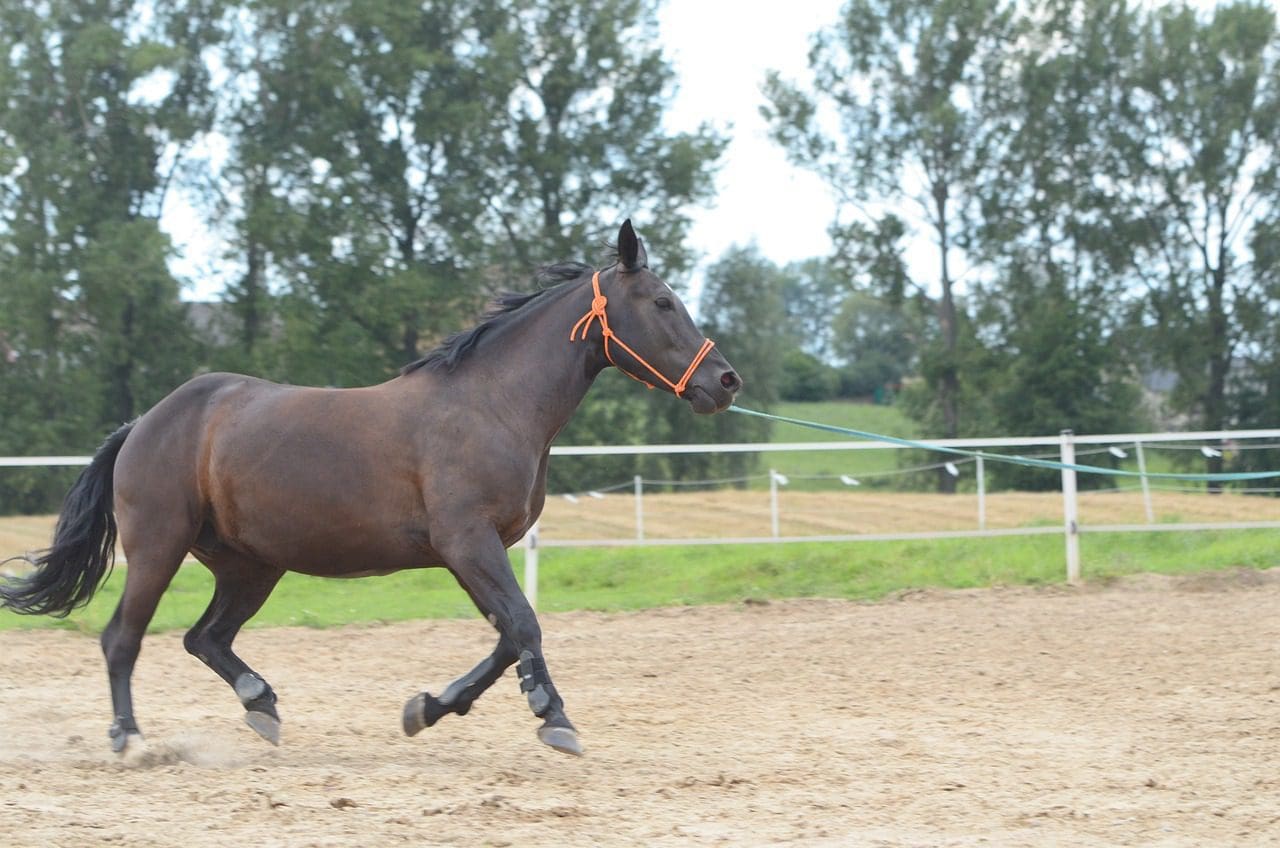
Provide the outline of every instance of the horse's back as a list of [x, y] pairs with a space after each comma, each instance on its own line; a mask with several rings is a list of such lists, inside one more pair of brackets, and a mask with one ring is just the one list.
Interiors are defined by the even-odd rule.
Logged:
[[421, 479], [412, 433], [414, 421], [403, 407], [401, 394], [386, 385], [341, 389], [288, 386], [234, 374], [211, 374], [189, 381], [140, 420], [136, 440], [156, 452], [146, 464], [184, 482], [184, 494], [202, 519], [201, 539], [231, 546], [258, 559], [294, 570], [325, 574], [377, 568], [391, 570], [422, 562]]

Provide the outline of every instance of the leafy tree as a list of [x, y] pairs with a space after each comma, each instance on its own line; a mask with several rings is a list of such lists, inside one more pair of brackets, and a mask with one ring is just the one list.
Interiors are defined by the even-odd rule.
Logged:
[[[209, 89], [199, 50], [217, 37], [216, 13], [199, 3], [177, 3], [158, 9], [128, 2], [109, 4], [58, 0], [40, 5], [6, 4], [0, 11], [0, 139], [0, 280], [0, 334], [7, 352], [0, 364], [0, 431], [18, 453], [91, 449], [106, 430], [141, 412], [192, 372], [194, 358], [176, 279], [167, 271], [169, 241], [157, 226], [168, 181], [192, 138], [207, 121]], [[50, 509], [49, 492], [28, 480], [13, 487], [15, 499], [0, 506]]]
[[[1224, 429], [1236, 421], [1230, 390], [1236, 361], [1262, 333], [1267, 294], [1244, 254], [1256, 222], [1268, 219], [1275, 206], [1276, 186], [1270, 177], [1280, 140], [1280, 55], [1277, 51], [1275, 13], [1270, 7], [1248, 2], [1220, 4], [1206, 17], [1181, 3], [1155, 8], [1144, 16], [1132, 74], [1137, 91], [1135, 111], [1126, 128], [1135, 154], [1131, 169], [1120, 176], [1119, 186], [1133, 202], [1149, 210], [1153, 233], [1140, 249], [1137, 266], [1148, 289], [1146, 318], [1161, 357], [1173, 364], [1179, 375], [1178, 397], [1184, 408], [1195, 411], [1205, 429]], [[1222, 459], [1210, 458], [1209, 471], [1221, 470]]]
[[657, 36], [657, 0], [540, 0], [535, 3], [508, 3], [500, 4], [510, 23], [512, 46], [508, 56], [515, 84], [506, 123], [485, 160], [487, 212], [480, 220], [487, 243], [498, 247], [494, 259], [511, 275], [519, 275], [536, 265], [573, 256], [582, 246], [614, 235], [617, 220], [628, 216], [642, 223], [649, 241], [661, 248], [663, 271], [674, 279], [691, 267], [693, 257], [684, 241], [689, 225], [688, 206], [710, 199], [713, 189], [712, 168], [728, 141], [705, 125], [690, 133], [672, 133], [662, 123], [674, 91], [674, 72]]
[[[1132, 89], [1125, 74], [1125, 58], [1133, 55], [1137, 38], [1136, 15], [1125, 3], [1108, 0], [1063, 0], [1044, 4], [1040, 14], [1022, 19], [1021, 37], [1007, 59], [1017, 84], [988, 92], [988, 110], [995, 125], [988, 136], [999, 153], [979, 190], [982, 214], [978, 243], [993, 273], [991, 285], [976, 287], [982, 338], [987, 351], [974, 378], [987, 384], [991, 430], [1014, 435], [1041, 435], [1069, 427], [1084, 434], [1138, 429], [1140, 400], [1126, 304], [1136, 248], [1149, 234], [1146, 215], [1096, 176], [1131, 171], [1133, 150], [1123, 126], [1134, 110]], [[1057, 484], [1051, 476], [1000, 468], [996, 480], [1031, 488]]]
[[914, 370], [921, 321], [912, 319], [911, 304], [894, 306], [884, 299], [864, 292], [855, 292], [845, 299], [833, 321], [834, 351], [844, 363], [840, 371], [841, 395], [867, 398], [899, 383]]
[[484, 211], [488, 140], [502, 132], [502, 113], [514, 85], [509, 22], [491, 2], [462, 0], [417, 6], [398, 3], [314, 0], [303, 3], [253, 4], [227, 63], [237, 73], [239, 93], [226, 122], [236, 141], [226, 175], [239, 196], [236, 243], [245, 269], [233, 292], [245, 339], [260, 340], [264, 297], [273, 287], [279, 292], [282, 334], [274, 376], [301, 382], [343, 385], [380, 380], [476, 312], [491, 286], [477, 257], [474, 218]]
[[[1115, 340], [1098, 333], [1098, 319], [1086, 301], [1073, 297], [1061, 281], [1033, 284], [1012, 280], [1002, 289], [1005, 308], [1000, 316], [990, 316], [992, 327], [997, 328], [998, 340], [987, 347], [985, 367], [978, 369], [983, 390], [989, 399], [989, 416], [998, 432], [1012, 436], [1053, 434], [1067, 427], [1079, 434], [1129, 432], [1143, 430], [1141, 390], [1131, 369], [1121, 367]], [[1000, 465], [992, 469], [997, 485], [1021, 489], [1057, 488], [1061, 483], [1055, 476], [1014, 466]], [[1110, 487], [1115, 481], [1085, 474], [1080, 485]]]
[[[740, 397], [742, 405], [768, 411], [779, 399], [786, 334], [782, 301], [783, 273], [753, 246], [731, 248], [707, 269], [698, 310], [703, 331], [727, 357], [744, 382]], [[671, 404], [668, 398], [658, 398], [664, 402], [655, 416], [666, 422], [666, 440], [679, 443], [768, 441], [769, 421], [737, 414], [693, 417], [684, 404]], [[744, 476], [756, 468], [758, 454], [739, 453], [712, 455], [681, 455], [667, 458], [674, 476], [701, 479]]]
[[840, 388], [840, 375], [836, 370], [811, 354], [799, 349], [794, 348], [783, 354], [782, 365], [783, 377], [780, 392], [781, 399], [792, 401], [822, 401], [832, 399]]
[[[846, 208], [855, 210], [859, 218], [832, 226], [838, 241], [876, 256], [894, 272], [880, 279], [881, 292], [897, 300], [907, 288], [927, 301], [933, 312], [931, 367], [926, 373], [940, 424], [938, 435], [952, 437], [960, 433], [960, 317], [953, 268], [969, 232], [976, 185], [987, 165], [986, 118], [982, 111], [986, 88], [1003, 84], [999, 62], [1012, 19], [1008, 8], [997, 0], [926, 3], [909, 0], [849, 0], [837, 25], [816, 35], [810, 58], [814, 86], [807, 92], [771, 73], [766, 78], [764, 115], [771, 121], [773, 134], [792, 160], [819, 173], [834, 187]], [[906, 230], [900, 218], [875, 211], [877, 206], [899, 202], [905, 196], [916, 202], [921, 226], [937, 246], [938, 276], [932, 287], [906, 273], [899, 243]], [[940, 473], [939, 489], [953, 491], [954, 478]], [[829, 114], [839, 122], [840, 136], [831, 137]]]

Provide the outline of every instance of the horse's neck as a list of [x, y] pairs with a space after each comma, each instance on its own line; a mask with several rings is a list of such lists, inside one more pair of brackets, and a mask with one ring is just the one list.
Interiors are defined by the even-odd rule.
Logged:
[[572, 417], [605, 363], [598, 330], [586, 341], [570, 342], [570, 331], [576, 321], [591, 307], [590, 285], [570, 284], [560, 291], [550, 292], [533, 302], [469, 355], [469, 359], [461, 364], [454, 378], [471, 381], [475, 396], [498, 419], [527, 434], [531, 443], [545, 448]]

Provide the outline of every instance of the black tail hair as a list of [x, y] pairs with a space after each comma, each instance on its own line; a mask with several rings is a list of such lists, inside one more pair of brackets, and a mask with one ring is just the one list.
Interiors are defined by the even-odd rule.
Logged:
[[113, 564], [117, 528], [113, 512], [113, 482], [114, 466], [119, 452], [135, 422], [130, 422], [117, 430], [104, 442], [65, 497], [51, 547], [35, 556], [19, 557], [37, 567], [30, 575], [0, 584], [0, 606], [21, 614], [65, 616], [78, 607], [86, 605], [110, 572]]

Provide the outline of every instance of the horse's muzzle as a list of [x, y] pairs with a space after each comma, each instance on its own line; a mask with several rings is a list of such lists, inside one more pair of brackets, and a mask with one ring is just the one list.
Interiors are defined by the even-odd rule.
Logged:
[[698, 414], [714, 414], [728, 409], [742, 385], [742, 381], [735, 372], [729, 369], [723, 369], [710, 380], [693, 380], [683, 395], [690, 403], [694, 412]]

